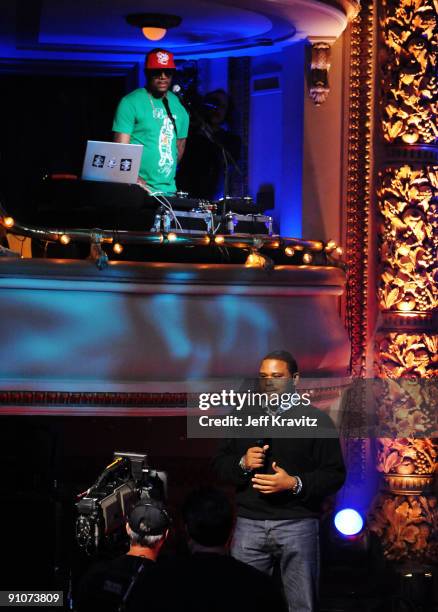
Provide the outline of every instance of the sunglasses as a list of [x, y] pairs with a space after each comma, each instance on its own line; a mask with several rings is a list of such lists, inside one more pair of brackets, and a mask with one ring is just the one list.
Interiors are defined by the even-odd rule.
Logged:
[[152, 78], [157, 78], [161, 76], [163, 73], [166, 77], [170, 77], [174, 74], [175, 70], [173, 69], [151, 69], [147, 71], [149, 76]]

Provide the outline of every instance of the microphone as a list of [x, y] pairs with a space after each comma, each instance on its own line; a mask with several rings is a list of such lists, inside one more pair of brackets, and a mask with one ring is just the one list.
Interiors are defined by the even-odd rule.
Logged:
[[255, 440], [256, 444], [262, 447], [265, 445], [267, 445], [271, 446], [272, 438], [260, 438]]
[[265, 462], [266, 462], [271, 453], [272, 439], [270, 438], [261, 438], [256, 440], [256, 444], [262, 448], [266, 445], [270, 446], [269, 447], [265, 452]]
[[258, 438], [260, 439], [255, 439], [255, 443], [257, 447], [258, 446], [262, 448], [266, 445], [269, 445], [269, 447], [265, 452], [264, 459], [264, 463], [262, 467], [258, 468], [257, 467], [257, 471], [264, 473], [265, 473], [268, 468], [267, 462], [268, 458], [269, 453], [270, 455], [271, 445], [271, 439], [265, 438]]
[[177, 97], [182, 105], [191, 116], [192, 114], [192, 110], [190, 101], [185, 97], [183, 89], [179, 84], [174, 84], [171, 89], [172, 93], [174, 93]]

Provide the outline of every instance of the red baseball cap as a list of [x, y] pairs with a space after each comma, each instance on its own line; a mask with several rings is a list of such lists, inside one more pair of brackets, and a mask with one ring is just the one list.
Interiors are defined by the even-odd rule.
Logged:
[[155, 49], [147, 54], [145, 63], [146, 69], [154, 70], [159, 69], [176, 69], [176, 66], [174, 62], [174, 57], [172, 53], [166, 50], [162, 49]]

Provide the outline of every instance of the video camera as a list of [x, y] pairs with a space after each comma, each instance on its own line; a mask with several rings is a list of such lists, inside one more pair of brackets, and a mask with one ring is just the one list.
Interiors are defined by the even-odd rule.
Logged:
[[154, 500], [165, 501], [167, 494], [167, 476], [165, 472], [160, 472], [149, 468], [146, 454], [127, 452], [115, 452], [113, 461], [104, 470], [93, 485], [86, 491], [78, 496], [80, 500], [75, 504], [79, 515], [76, 521], [76, 540], [80, 548], [84, 549], [87, 554], [91, 555], [104, 546], [116, 541], [121, 532], [131, 508], [140, 501]]

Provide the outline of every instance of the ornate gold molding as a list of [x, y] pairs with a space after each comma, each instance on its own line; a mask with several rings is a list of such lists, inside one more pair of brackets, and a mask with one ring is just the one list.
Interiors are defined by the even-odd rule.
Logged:
[[346, 237], [345, 256], [348, 270], [347, 287], [346, 320], [351, 342], [351, 373], [353, 377], [365, 377], [366, 351], [368, 331], [367, 320], [368, 268], [370, 177], [371, 121], [373, 65], [373, 35], [374, 3], [370, 0], [363, 3], [361, 12], [351, 24], [349, 96], [349, 113], [347, 165], [346, 224]]
[[[349, 114], [347, 140], [346, 215], [345, 257], [348, 272], [346, 297], [345, 320], [351, 343], [350, 373], [353, 378], [364, 378], [366, 374], [366, 350], [368, 334], [367, 315], [369, 231], [370, 215], [370, 166], [373, 59], [373, 36], [374, 4], [372, 0], [364, 0], [361, 10], [356, 15], [350, 26]], [[345, 436], [345, 455], [349, 470], [349, 482], [357, 486], [361, 486], [367, 477], [367, 441], [353, 434], [362, 430], [365, 424], [366, 404], [365, 386], [356, 385], [347, 395], [348, 403], [342, 421], [342, 431]]]

